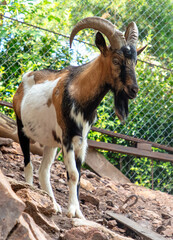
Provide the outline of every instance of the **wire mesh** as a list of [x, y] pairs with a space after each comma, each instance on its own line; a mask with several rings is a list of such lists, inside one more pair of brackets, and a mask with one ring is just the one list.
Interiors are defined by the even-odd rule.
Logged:
[[[35, 4], [23, 6], [31, 18], [26, 18], [26, 14], [23, 9], [16, 13], [14, 2], [2, 8], [2, 12], [4, 16], [1, 21], [0, 60], [0, 73], [3, 75], [0, 83], [0, 99], [11, 102], [14, 93], [21, 80], [22, 74], [27, 71], [45, 68], [61, 69], [71, 63], [80, 64], [87, 62], [95, 57], [96, 48], [91, 46], [94, 42], [94, 31], [87, 30], [77, 36], [73, 46], [73, 50], [69, 50], [69, 33], [75, 23], [82, 18], [95, 15], [106, 18], [116, 25], [117, 28], [123, 31], [129, 22], [134, 21], [137, 23], [139, 30], [139, 47], [148, 44], [147, 50], [139, 56], [139, 60], [136, 69], [139, 86], [140, 90], [137, 98], [129, 103], [129, 115], [124, 125], [115, 117], [113, 106], [113, 99], [111, 93], [107, 94], [103, 100], [98, 110], [98, 120], [96, 124], [97, 127], [104, 128], [124, 134], [167, 145], [172, 146], [173, 132], [173, 108], [172, 87], [173, 83], [172, 76], [172, 56], [173, 50], [172, 13], [173, 9], [171, 1], [152, 0], [126, 1], [128, 0], [116, 1], [95, 0], [75, 1], [61, 1], [47, 2], [47, 8], [52, 7], [52, 12], [47, 15], [44, 7], [40, 8], [40, 12], [36, 11], [37, 0]], [[119, 165], [121, 159], [121, 170], [133, 182], [171, 193], [173, 193], [170, 186], [173, 186], [172, 177], [173, 167], [171, 163], [158, 163], [149, 159], [143, 158], [138, 158], [121, 154], [112, 154], [110, 158], [116, 161], [115, 165]], [[120, 139], [114, 142], [126, 145], [132, 145]], [[7, 109], [1, 107], [0, 110], [4, 112], [9, 113]], [[7, 17], [13, 18], [22, 22], [15, 21]], [[46, 26], [46, 19], [51, 19]], [[146, 175], [151, 176], [145, 179]], [[31, 25], [26, 25], [24, 21]], [[154, 178], [152, 180], [152, 170]], [[77, 42], [84, 41], [84, 43]]]

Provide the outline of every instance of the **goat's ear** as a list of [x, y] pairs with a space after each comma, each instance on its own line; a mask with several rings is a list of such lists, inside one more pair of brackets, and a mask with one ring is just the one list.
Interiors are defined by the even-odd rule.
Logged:
[[144, 47], [137, 49], [137, 55], [139, 55], [147, 46], [146, 44]]
[[104, 56], [106, 56], [106, 52], [108, 51], [108, 48], [107, 48], [105, 40], [103, 36], [100, 32], [97, 32], [95, 39], [95, 43], [97, 47]]

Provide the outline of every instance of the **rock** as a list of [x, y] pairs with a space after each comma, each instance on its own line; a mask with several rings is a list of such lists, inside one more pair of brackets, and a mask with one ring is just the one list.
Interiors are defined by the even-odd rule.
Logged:
[[156, 233], [157, 231], [160, 235], [163, 231], [165, 231], [166, 228], [162, 226], [160, 226], [156, 229]]
[[105, 187], [98, 187], [96, 191], [96, 194], [100, 196], [106, 196], [107, 195], [109, 190]]
[[110, 229], [113, 229], [117, 224], [116, 220], [110, 220], [110, 222], [109, 220], [107, 224]]
[[97, 228], [85, 226], [83, 226], [79, 227], [73, 228], [66, 232], [62, 240], [84, 240], [82, 239], [89, 240], [108, 240], [108, 237], [102, 232], [97, 229]]
[[110, 181], [106, 186], [106, 188], [110, 188], [111, 189], [115, 192], [119, 191], [118, 190], [118, 187], [116, 185], [113, 181]]
[[85, 192], [81, 192], [80, 195], [80, 200], [82, 201], [91, 203], [91, 204], [96, 206], [98, 209], [99, 205], [99, 199], [93, 195], [84, 193]]
[[14, 179], [8, 178], [8, 180], [10, 184], [13, 191], [16, 192], [21, 189], [27, 188], [31, 189], [29, 188], [34, 188], [29, 184], [27, 183], [22, 181], [18, 181]]
[[51, 239], [42, 229], [38, 227], [34, 221], [27, 213], [23, 213], [21, 217], [20, 215], [19, 221], [17, 225], [13, 231], [10, 234], [8, 238], [8, 240], [44, 240], [51, 240]]
[[[16, 150], [18, 155], [21, 154], [19, 155], [23, 156], [23, 153], [19, 144], [15, 142], [13, 142], [12, 145], [12, 147]], [[31, 155], [32, 157], [32, 154]]]
[[107, 200], [106, 203], [108, 206], [113, 207], [114, 207], [114, 205], [112, 201], [111, 200]]
[[6, 177], [14, 178], [16, 176], [12, 173], [8, 173], [7, 172]]
[[[31, 211], [33, 210], [37, 210], [36, 211], [46, 215], [49, 216], [50, 216], [55, 213], [55, 212], [52, 200], [48, 194], [42, 191], [34, 191], [34, 189], [24, 188], [26, 189], [21, 189], [15, 193], [25, 202], [26, 206], [26, 209], [29, 205]], [[43, 192], [42, 194], [40, 193]]]
[[17, 155], [18, 153], [16, 150], [16, 149], [5, 147], [7, 146], [2, 146], [1, 148], [1, 152], [5, 154], [12, 154]]
[[170, 215], [163, 213], [161, 215], [163, 219], [170, 219], [172, 217]]
[[104, 202], [100, 201], [99, 204], [99, 210], [106, 211], [107, 209], [107, 204]]
[[0, 160], [3, 161], [4, 159], [2, 152], [0, 150]]
[[82, 188], [90, 192], [93, 192], [95, 190], [95, 186], [94, 188], [90, 181], [87, 180], [83, 178], [80, 179], [80, 184], [81, 188]]
[[[64, 184], [66, 184], [65, 180], [61, 179], [59, 179], [58, 182]], [[56, 182], [56, 181], [55, 180], [55, 182]]]
[[11, 188], [10, 184], [8, 182], [5, 177], [0, 170], [0, 239], [6, 239], [6, 238], [8, 234], [15, 225], [18, 219], [22, 213], [25, 208], [25, 205], [19, 197], [15, 194]]
[[47, 233], [55, 232], [59, 232], [59, 229], [51, 218], [50, 218], [55, 212], [51, 198], [46, 194], [48, 193], [41, 194], [30, 189], [22, 189], [16, 192], [16, 194], [21, 197], [21, 199], [25, 202], [26, 206], [25, 212], [26, 212], [33, 218], [37, 225], [41, 226]]
[[9, 138], [4, 138], [0, 137], [0, 146], [8, 146], [8, 147], [12, 145], [13, 140]]
[[[126, 237], [118, 235], [120, 234], [114, 233], [114, 232], [99, 224], [95, 222], [83, 219], [78, 219], [76, 218], [72, 220], [73, 226], [77, 227], [86, 226], [91, 227], [96, 229], [100, 232], [104, 233], [106, 235], [101, 235], [104, 236], [108, 237], [109, 240], [131, 240], [131, 238]], [[93, 240], [97, 240], [100, 238], [91, 238]], [[78, 240], [78, 238], [74, 238], [74, 240]], [[88, 240], [90, 240], [90, 238], [88, 238]], [[67, 239], [62, 239], [65, 240]], [[73, 239], [68, 239], [71, 240]], [[83, 239], [85, 239], [84, 237]]]
[[98, 219], [96, 222], [96, 223], [103, 224], [104, 223], [104, 219]]
[[173, 237], [173, 228], [171, 226], [167, 226], [167, 229], [164, 231], [162, 231], [163, 234], [168, 237]]
[[143, 209], [145, 216], [146, 216], [150, 218], [157, 219], [161, 219], [161, 218], [158, 214], [153, 211], [145, 209], [144, 211]]
[[[135, 185], [131, 183], [120, 184], [107, 177], [101, 177], [87, 170], [82, 170], [82, 174], [81, 179], [87, 180], [81, 189], [81, 196], [83, 200], [81, 207], [83, 213], [86, 218], [102, 224], [103, 226], [97, 226], [93, 223], [89, 226], [95, 228], [105, 234], [110, 239], [122, 239], [122, 236], [113, 235], [114, 232], [128, 236], [133, 233], [126, 228], [123, 229], [118, 228], [119, 224], [112, 228], [112, 217], [108, 218], [105, 212], [107, 209], [111, 209], [111, 211], [123, 214], [122, 209], [127, 206], [124, 211], [126, 216], [139, 223], [143, 226], [158, 232], [162, 235], [164, 234], [166, 238], [173, 239], [170, 228], [173, 228], [173, 196], [159, 191], [155, 191], [144, 188], [144, 187]], [[63, 214], [54, 214], [51, 208], [52, 202], [49, 196], [45, 192], [38, 189], [39, 183], [39, 179], [35, 175], [40, 165], [41, 158], [35, 155], [31, 157], [34, 167], [34, 184], [38, 187], [32, 187], [26, 183], [20, 180], [24, 180], [23, 173], [23, 157], [19, 151], [20, 146], [13, 143], [11, 147], [17, 151], [18, 155], [10, 153], [2, 154], [0, 150], [0, 166], [5, 175], [9, 176], [8, 180], [11, 184], [12, 189], [22, 197], [23, 201], [27, 200], [27, 207], [28, 211], [34, 219], [36, 225], [43, 228], [51, 236], [53, 240], [58, 239], [61, 233], [63, 237], [65, 233], [73, 227], [70, 219], [65, 216], [67, 209], [69, 191], [66, 179], [66, 174], [64, 162], [55, 161], [51, 168], [51, 181], [55, 197], [62, 206]], [[124, 204], [125, 200], [132, 195], [138, 195], [138, 202], [130, 208], [131, 200]], [[95, 189], [92, 193], [90, 188], [86, 188], [90, 183]], [[0, 236], [2, 231], [0, 222]], [[101, 229], [105, 225], [106, 229]], [[15, 225], [16, 230], [18, 225]], [[15, 220], [18, 222], [19, 218]]]
[[86, 177], [89, 178], [99, 178], [99, 176], [92, 172], [88, 171], [86, 171]]

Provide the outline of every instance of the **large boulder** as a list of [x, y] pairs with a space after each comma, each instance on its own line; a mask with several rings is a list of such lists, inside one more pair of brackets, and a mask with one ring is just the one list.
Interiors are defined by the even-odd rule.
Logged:
[[25, 209], [25, 205], [19, 197], [15, 194], [11, 188], [10, 184], [8, 182], [5, 177], [0, 170], [0, 194], [1, 192], [0, 201], [0, 239], [2, 239], [2, 240], [7, 238], [8, 234], [11, 230], [16, 224], [20, 216], [24, 210]]

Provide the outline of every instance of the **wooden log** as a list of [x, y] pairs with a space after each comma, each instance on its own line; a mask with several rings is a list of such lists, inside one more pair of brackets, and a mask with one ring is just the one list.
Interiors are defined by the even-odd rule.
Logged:
[[107, 211], [106, 214], [107, 214], [113, 218], [118, 222], [119, 222], [132, 230], [140, 236], [147, 240], [167, 240], [163, 236], [151, 230], [140, 225], [134, 221], [128, 218], [121, 214], [117, 214], [110, 211]]
[[100, 176], [103, 177], [108, 177], [112, 180], [121, 183], [121, 184], [130, 183], [130, 180], [119, 170], [110, 163], [102, 154], [98, 152], [94, 149], [90, 149], [90, 147], [87, 152], [86, 160], [86, 164], [95, 172]]

